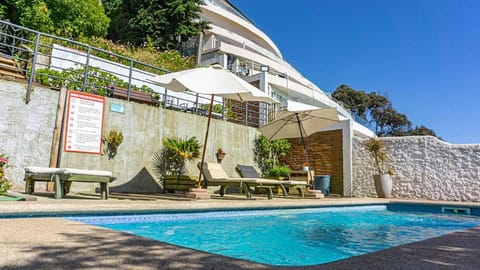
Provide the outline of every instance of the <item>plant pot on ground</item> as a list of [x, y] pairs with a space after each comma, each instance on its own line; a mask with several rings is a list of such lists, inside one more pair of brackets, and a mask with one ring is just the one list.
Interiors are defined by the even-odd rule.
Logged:
[[[290, 170], [288, 166], [281, 166], [275, 165], [277, 166], [274, 166], [266, 172], [264, 176], [267, 178], [271, 179], [280, 180], [288, 180], [290, 172]], [[279, 188], [278, 187], [275, 193], [278, 194], [282, 193], [282, 190]]]
[[389, 157], [386, 151], [384, 142], [376, 138], [372, 138], [367, 140], [365, 144], [367, 150], [371, 156], [373, 165], [377, 173], [374, 176], [374, 183], [375, 187], [378, 197], [383, 198], [392, 198], [392, 186], [393, 188], [392, 176], [394, 172], [392, 167], [388, 165], [389, 161]]

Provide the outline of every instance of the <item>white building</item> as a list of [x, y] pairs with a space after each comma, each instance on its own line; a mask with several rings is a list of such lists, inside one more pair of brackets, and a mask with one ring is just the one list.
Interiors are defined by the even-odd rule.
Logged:
[[205, 34], [200, 39], [199, 64], [205, 65], [215, 63], [219, 63], [260, 88], [274, 98], [281, 102], [283, 107], [293, 110], [309, 109], [313, 106], [322, 108], [331, 107], [336, 107], [343, 120], [349, 121], [356, 136], [374, 136], [374, 132], [354, 120], [351, 114], [313, 83], [306, 78], [282, 58], [282, 54], [273, 41], [253, 24], [243, 13], [227, 0], [205, 0], [206, 5], [202, 6], [202, 18], [210, 23], [211, 29], [205, 30]]

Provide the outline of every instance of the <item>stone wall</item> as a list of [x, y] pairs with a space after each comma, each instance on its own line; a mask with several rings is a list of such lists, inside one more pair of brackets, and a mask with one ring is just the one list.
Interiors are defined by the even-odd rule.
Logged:
[[[60, 166], [87, 169], [112, 171], [117, 178], [113, 186], [123, 184], [140, 175], [144, 175], [145, 168], [153, 177], [152, 162], [153, 154], [161, 149], [163, 137], [178, 137], [182, 138], [196, 136], [203, 146], [208, 118], [192, 114], [174, 111], [116, 99], [106, 98], [104, 124], [104, 133], [114, 130], [123, 132], [124, 138], [123, 143], [119, 146], [117, 155], [111, 160], [102, 155], [67, 152], [61, 152]], [[15, 190], [23, 189], [24, 167], [29, 166], [37, 166], [48, 167], [50, 163], [58, 102], [59, 92], [37, 86], [32, 94], [30, 104], [25, 104], [24, 100], [26, 84], [21, 82], [0, 80], [0, 92], [2, 111], [0, 115], [0, 151], [11, 157], [11, 163], [16, 167], [7, 169], [6, 175], [14, 185]], [[253, 157], [253, 142], [258, 133], [257, 129], [219, 120], [212, 119], [207, 146], [206, 157], [206, 162], [216, 162], [215, 153], [220, 146], [227, 154], [222, 164], [229, 175], [239, 177], [234, 168], [237, 163], [248, 164], [254, 164]], [[126, 112], [120, 113], [110, 111], [110, 106], [112, 102], [124, 106]], [[198, 176], [198, 170], [193, 162], [186, 165], [191, 175]], [[71, 188], [75, 190], [82, 189], [91, 190], [94, 186], [77, 183]]]
[[[416, 136], [412, 137], [400, 137], [380, 138], [384, 141], [396, 173], [393, 177], [393, 196], [399, 198], [409, 198], [435, 200], [464, 201], [480, 201], [480, 145], [456, 145], [447, 143], [430, 136]], [[353, 143], [353, 196], [376, 196], [372, 175], [374, 171], [369, 153], [364, 148], [362, 139], [354, 138]]]

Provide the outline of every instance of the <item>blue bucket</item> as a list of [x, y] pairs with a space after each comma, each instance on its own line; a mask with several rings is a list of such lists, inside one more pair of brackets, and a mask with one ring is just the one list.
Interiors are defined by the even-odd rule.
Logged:
[[313, 185], [313, 189], [316, 190], [321, 190], [324, 195], [327, 196], [330, 192], [330, 175], [315, 175], [314, 178]]

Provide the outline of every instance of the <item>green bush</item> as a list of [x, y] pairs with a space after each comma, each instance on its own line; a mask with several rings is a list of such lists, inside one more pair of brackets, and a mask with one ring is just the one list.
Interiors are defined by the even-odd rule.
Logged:
[[265, 174], [266, 177], [288, 177], [290, 172], [290, 168], [289, 170], [288, 166], [273, 166], [272, 168], [268, 170]]
[[[82, 91], [85, 73], [85, 67], [75, 69], [71, 68], [66, 70], [58, 71], [50, 69], [40, 69], [36, 71], [35, 76], [36, 81], [44, 85], [54, 88], [60, 88], [64, 85], [70, 90]], [[128, 88], [128, 83], [107, 72], [95, 67], [89, 67], [88, 71], [85, 92], [95, 94], [102, 96], [105, 96], [108, 89], [113, 86], [114, 87]], [[152, 99], [159, 98], [158, 94], [151, 88], [147, 86], [138, 87], [132, 84], [131, 89], [135, 91], [143, 92], [152, 94]]]
[[284, 156], [290, 151], [291, 145], [288, 140], [284, 139], [272, 140], [267, 139], [264, 135], [261, 135], [255, 139], [254, 143], [254, 147], [255, 161], [262, 172], [263, 176], [268, 176], [270, 170], [271, 170], [275, 167], [281, 167], [279, 163], [279, 157]]

